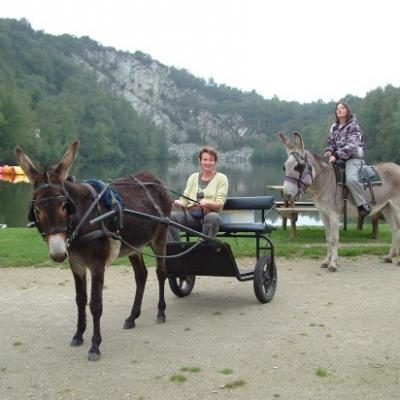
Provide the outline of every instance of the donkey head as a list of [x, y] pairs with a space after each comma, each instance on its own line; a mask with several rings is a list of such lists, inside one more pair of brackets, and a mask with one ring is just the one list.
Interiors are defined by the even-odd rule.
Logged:
[[75, 141], [68, 149], [59, 163], [53, 166], [46, 166], [42, 173], [38, 172], [36, 168], [30, 159], [21, 148], [17, 147], [16, 152], [17, 161], [27, 176], [34, 189], [28, 219], [33, 222], [47, 243], [49, 248], [49, 254], [52, 260], [59, 262], [64, 261], [67, 255], [66, 250], [66, 241], [68, 233], [71, 228], [71, 215], [76, 211], [75, 206], [65, 188], [64, 183], [74, 162], [79, 145], [79, 141]]
[[292, 203], [300, 198], [305, 191], [312, 183], [312, 168], [309, 153], [305, 150], [303, 140], [299, 132], [295, 131], [294, 134], [294, 142], [292, 143], [288, 137], [282, 133], [278, 134], [281, 140], [285, 146], [287, 151], [288, 157], [284, 165], [285, 176], [283, 184], [283, 192], [285, 201]]

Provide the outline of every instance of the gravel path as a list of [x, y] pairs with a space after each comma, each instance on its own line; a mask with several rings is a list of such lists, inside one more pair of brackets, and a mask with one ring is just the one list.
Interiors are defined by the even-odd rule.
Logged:
[[[242, 283], [230, 278], [198, 278], [193, 293], [185, 298], [177, 298], [167, 289], [167, 324], [156, 325], [157, 282], [154, 269], [150, 270], [141, 317], [134, 330], [122, 330], [122, 324], [130, 312], [133, 290], [133, 275], [129, 267], [112, 267], [106, 273], [102, 327], [102, 359], [98, 362], [87, 362], [87, 355], [92, 329], [90, 317], [83, 347], [73, 349], [69, 345], [76, 323], [73, 279], [69, 269], [49, 268], [0, 269], [0, 399], [260, 399], [387, 400], [400, 399], [400, 268], [392, 264], [382, 264], [375, 258], [343, 259], [338, 273], [330, 274], [319, 268], [318, 261], [277, 259], [278, 273], [278, 290], [272, 302], [263, 306], [255, 298], [251, 282]], [[174, 374], [186, 378], [184, 382], [171, 381]]]

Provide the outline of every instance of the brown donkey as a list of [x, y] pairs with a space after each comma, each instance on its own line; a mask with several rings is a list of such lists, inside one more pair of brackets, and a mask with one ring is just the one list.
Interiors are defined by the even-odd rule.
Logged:
[[[319, 212], [324, 225], [327, 244], [327, 255], [321, 266], [331, 272], [336, 271], [338, 257], [339, 235], [339, 225], [340, 217], [343, 211], [343, 200], [342, 187], [337, 185], [332, 165], [326, 163], [324, 159], [305, 149], [303, 140], [299, 133], [295, 131], [293, 143], [285, 134], [279, 133], [280, 138], [286, 148], [288, 157], [285, 163], [285, 176], [283, 185], [284, 197], [290, 203], [298, 200], [307, 189], [313, 194], [314, 202]], [[392, 242], [390, 252], [385, 258], [385, 262], [391, 262], [398, 254], [400, 219], [400, 166], [390, 162], [373, 165], [382, 180], [382, 186], [374, 187], [374, 195], [375, 201], [372, 205], [371, 214], [375, 214], [381, 211], [391, 228], [392, 234]], [[349, 215], [357, 216], [357, 211], [355, 205], [351, 204], [349, 208]], [[366, 197], [371, 200], [370, 191], [366, 191]]]
[[[71, 167], [74, 162], [79, 144], [77, 140], [69, 148], [59, 163], [53, 166], [47, 166], [42, 173], [38, 172], [30, 159], [20, 148], [16, 149], [18, 163], [27, 175], [34, 188], [30, 219], [33, 220], [48, 245], [50, 258], [57, 262], [63, 262], [67, 256], [75, 280], [76, 300], [78, 311], [77, 329], [72, 339], [71, 346], [80, 346], [83, 342], [83, 334], [86, 328], [87, 285], [86, 280], [86, 270], [90, 270], [91, 282], [90, 309], [93, 319], [93, 330], [92, 343], [89, 353], [89, 360], [95, 361], [99, 359], [101, 354], [99, 348], [101, 343], [100, 320], [103, 308], [102, 297], [105, 268], [118, 256], [129, 256], [135, 274], [136, 290], [132, 310], [124, 325], [126, 329], [135, 327], [135, 320], [139, 317], [147, 275], [147, 270], [142, 257], [139, 251], [147, 245], [151, 246], [155, 254], [162, 256], [166, 254], [166, 242], [167, 226], [162, 224], [131, 215], [124, 215], [123, 224], [119, 224], [117, 220], [89, 224], [90, 220], [109, 210], [100, 202], [94, 206], [97, 193], [90, 185], [72, 182], [67, 179]], [[169, 217], [171, 209], [171, 199], [159, 180], [147, 172], [142, 172], [137, 175], [119, 178], [113, 181], [110, 186], [119, 196], [126, 208], [157, 216]], [[165, 322], [165, 311], [164, 288], [166, 277], [165, 260], [160, 256], [157, 260], [157, 274], [159, 285], [159, 293], [157, 323]], [[112, 232], [118, 232], [123, 241], [113, 239]], [[135, 249], [130, 248], [127, 243], [133, 245]]]

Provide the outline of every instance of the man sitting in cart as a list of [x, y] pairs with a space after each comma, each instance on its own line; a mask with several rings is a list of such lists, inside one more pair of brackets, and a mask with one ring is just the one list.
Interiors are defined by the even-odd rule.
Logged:
[[[188, 227], [197, 230], [210, 237], [216, 237], [223, 218], [217, 213], [222, 210], [227, 198], [228, 188], [228, 180], [226, 175], [216, 171], [218, 156], [217, 152], [212, 146], [205, 146], [201, 148], [198, 156], [200, 167], [200, 171], [190, 175], [187, 181], [185, 189], [182, 196], [173, 203], [176, 208], [171, 215], [171, 220]], [[173, 242], [180, 242], [180, 234], [179, 229], [170, 225], [168, 231], [168, 241]]]

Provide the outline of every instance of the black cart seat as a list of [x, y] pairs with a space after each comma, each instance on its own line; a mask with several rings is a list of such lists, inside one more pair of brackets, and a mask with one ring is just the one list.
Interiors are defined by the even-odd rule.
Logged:
[[[268, 224], [264, 222], [265, 216], [265, 210], [271, 209], [274, 205], [274, 197], [270, 196], [256, 196], [252, 197], [228, 197], [223, 210], [221, 214], [223, 221], [218, 231], [228, 233], [247, 232], [251, 232], [255, 234], [261, 234], [270, 232], [276, 229], [273, 225]], [[254, 212], [260, 210], [261, 210], [261, 222], [256, 222]]]

